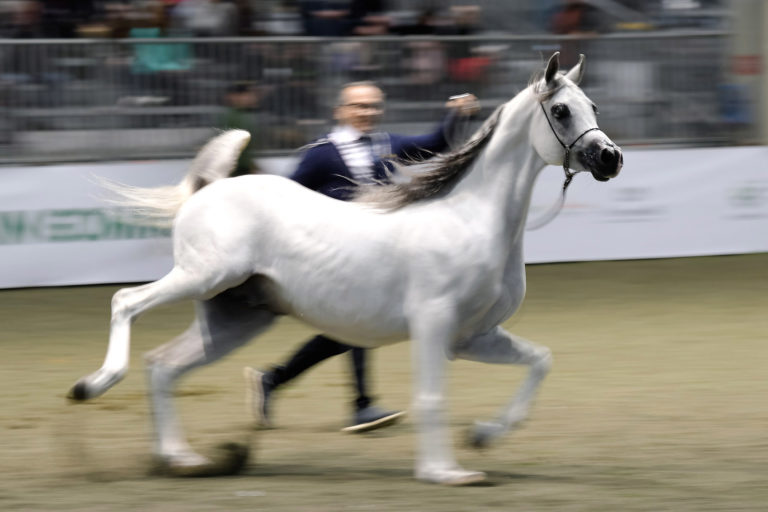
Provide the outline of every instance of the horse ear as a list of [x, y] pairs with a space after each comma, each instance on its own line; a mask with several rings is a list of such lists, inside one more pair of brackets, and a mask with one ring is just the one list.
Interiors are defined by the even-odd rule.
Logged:
[[549, 59], [545, 73], [545, 81], [548, 85], [550, 83], [557, 73], [559, 69], [559, 52], [555, 52]]
[[579, 61], [565, 76], [576, 84], [580, 83], [583, 77], [585, 69], [585, 57], [582, 53], [579, 56]]

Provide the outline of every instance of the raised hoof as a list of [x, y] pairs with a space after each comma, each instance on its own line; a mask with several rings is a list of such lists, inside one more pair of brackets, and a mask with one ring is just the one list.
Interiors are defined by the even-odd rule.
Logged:
[[99, 396], [103, 394], [114, 385], [121, 381], [126, 372], [122, 371], [108, 371], [101, 369], [93, 373], [78, 380], [68, 393], [67, 397], [73, 401], [85, 401]]
[[486, 473], [477, 471], [470, 471], [459, 468], [454, 469], [418, 471], [415, 478], [426, 482], [449, 486], [459, 486], [470, 485], [482, 482], [486, 479]]
[[482, 423], [478, 422], [469, 432], [468, 437], [468, 444], [474, 448], [479, 449], [488, 448], [503, 432], [502, 427], [496, 423]]
[[84, 401], [90, 398], [88, 394], [88, 389], [86, 383], [82, 381], [78, 381], [70, 390], [67, 396], [68, 399], [74, 401]]
[[175, 458], [157, 457], [150, 474], [163, 476], [188, 478], [193, 477], [205, 477], [228, 476], [239, 474], [247, 464], [249, 455], [249, 447], [238, 443], [226, 443], [217, 447], [211, 459], [196, 455], [188, 458]]

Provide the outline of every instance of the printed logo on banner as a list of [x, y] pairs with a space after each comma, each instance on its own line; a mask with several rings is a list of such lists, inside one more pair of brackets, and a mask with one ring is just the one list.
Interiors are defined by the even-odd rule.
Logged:
[[643, 222], [658, 221], [660, 217], [666, 214], [667, 209], [658, 203], [652, 190], [650, 187], [643, 187], [635, 186], [633, 187], [623, 187], [616, 190], [613, 199], [613, 204], [608, 207], [606, 212], [601, 212], [602, 220], [608, 222]]
[[725, 213], [725, 217], [731, 219], [752, 219], [768, 217], [768, 181], [762, 181], [754, 180], [745, 182], [731, 188], [727, 192], [727, 208]]
[[170, 237], [170, 229], [140, 225], [125, 211], [114, 209], [110, 210], [96, 208], [92, 209], [73, 209], [26, 211], [10, 211], [0, 212], [0, 245], [13, 245], [84, 241], [105, 241], [165, 238]]

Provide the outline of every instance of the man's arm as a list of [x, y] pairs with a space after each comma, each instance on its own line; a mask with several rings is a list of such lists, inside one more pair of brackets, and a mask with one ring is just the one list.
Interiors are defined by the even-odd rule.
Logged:
[[427, 134], [415, 136], [410, 136], [391, 134], [390, 138], [393, 154], [400, 158], [408, 160], [419, 160], [428, 159], [436, 153], [442, 152], [449, 146], [445, 135], [452, 127], [455, 122], [456, 116], [451, 113], [449, 113], [444, 120], [433, 132]]
[[469, 117], [479, 111], [480, 106], [476, 97], [470, 93], [450, 98], [446, 105], [448, 113], [435, 131], [424, 135], [414, 136], [391, 135], [392, 152], [398, 157], [413, 160], [419, 160], [428, 159], [436, 153], [441, 152], [448, 148], [447, 133], [451, 133], [456, 123]]

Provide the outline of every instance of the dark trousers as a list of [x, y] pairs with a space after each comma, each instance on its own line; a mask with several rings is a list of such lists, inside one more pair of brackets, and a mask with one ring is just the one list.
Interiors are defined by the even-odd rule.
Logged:
[[276, 366], [270, 373], [271, 383], [274, 389], [295, 378], [308, 369], [326, 359], [345, 352], [350, 352], [354, 371], [356, 394], [355, 405], [358, 410], [369, 406], [371, 401], [366, 388], [366, 349], [346, 345], [322, 335], [317, 335], [304, 344], [284, 365]]

